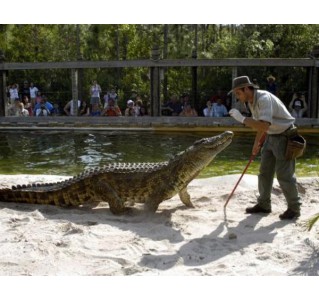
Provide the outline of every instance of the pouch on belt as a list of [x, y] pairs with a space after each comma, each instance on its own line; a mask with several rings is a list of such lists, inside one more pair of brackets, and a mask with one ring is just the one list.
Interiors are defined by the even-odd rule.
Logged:
[[296, 128], [293, 128], [290, 133], [288, 130], [287, 135], [288, 139], [287, 143], [286, 152], [285, 156], [287, 160], [292, 160], [296, 158], [300, 157], [303, 155], [306, 148], [306, 140], [297, 132]]

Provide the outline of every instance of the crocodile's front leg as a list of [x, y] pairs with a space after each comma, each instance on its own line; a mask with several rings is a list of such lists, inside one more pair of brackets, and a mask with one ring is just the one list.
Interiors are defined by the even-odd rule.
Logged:
[[194, 208], [194, 206], [191, 201], [190, 198], [191, 200], [191, 198], [187, 190], [187, 187], [183, 188], [185, 189], [180, 190], [179, 195], [180, 198], [183, 203], [188, 207]]
[[145, 210], [149, 212], [155, 213], [158, 208], [159, 204], [163, 201], [161, 199], [157, 199], [153, 197], [149, 197], [151, 198], [147, 200], [144, 205]]

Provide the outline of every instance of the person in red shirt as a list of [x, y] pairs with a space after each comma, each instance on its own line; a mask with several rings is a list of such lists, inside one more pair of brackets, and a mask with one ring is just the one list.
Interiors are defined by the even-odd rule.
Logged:
[[122, 114], [120, 108], [116, 105], [115, 104], [115, 100], [112, 98], [110, 98], [106, 107], [103, 111], [101, 115], [104, 116], [122, 116]]

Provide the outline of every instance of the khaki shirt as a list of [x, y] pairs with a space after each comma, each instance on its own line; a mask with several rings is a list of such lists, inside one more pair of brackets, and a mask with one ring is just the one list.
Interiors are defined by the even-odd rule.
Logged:
[[253, 119], [265, 121], [271, 124], [267, 132], [269, 134], [279, 134], [287, 130], [290, 126], [294, 124], [295, 118], [291, 116], [291, 115], [286, 107], [278, 97], [267, 91], [261, 90], [255, 90], [253, 104], [249, 103], [249, 107], [251, 111]]

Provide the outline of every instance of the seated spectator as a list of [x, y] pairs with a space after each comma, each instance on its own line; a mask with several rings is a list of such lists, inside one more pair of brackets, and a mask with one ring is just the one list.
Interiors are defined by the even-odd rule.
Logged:
[[75, 116], [79, 115], [80, 105], [81, 107], [81, 101], [79, 100], [77, 100], [77, 109], [76, 111], [76, 106], [74, 104], [74, 100], [70, 100], [64, 107], [64, 113], [65, 111], [66, 115], [71, 116]]
[[188, 93], [183, 93], [181, 96], [180, 100], [181, 102], [182, 109], [186, 106], [190, 104], [190, 98]]
[[101, 115], [102, 116], [122, 116], [122, 114], [120, 108], [115, 104], [115, 100], [112, 98], [111, 97], [108, 101], [108, 105], [106, 107], [103, 111]]
[[30, 114], [28, 110], [24, 108], [24, 106], [23, 102], [20, 102], [18, 105], [18, 116], [21, 116], [26, 117], [30, 116]]
[[14, 105], [9, 107], [8, 112], [10, 117], [11, 116], [20, 116], [20, 104], [23, 103], [19, 100], [15, 100]]
[[181, 103], [178, 98], [177, 95], [173, 95], [168, 103], [163, 106], [161, 110], [162, 110], [162, 114], [165, 115], [173, 116], [177, 116], [181, 113], [182, 109], [182, 107]]
[[203, 109], [203, 115], [206, 117], [212, 117], [213, 115], [213, 108], [212, 104], [210, 100], [208, 100], [206, 104], [207, 107]]
[[143, 104], [143, 102], [139, 95], [136, 100], [136, 104], [134, 108], [135, 110], [136, 116], [143, 116], [147, 114], [146, 109], [146, 108]]
[[130, 99], [130, 100], [127, 101], [127, 106], [125, 110], [125, 116], [136, 116], [136, 112], [134, 108], [134, 101]]
[[90, 108], [86, 101], [83, 101], [82, 100], [81, 105], [79, 109], [79, 115], [82, 116], [89, 116], [90, 114]]
[[213, 110], [212, 116], [215, 117], [224, 117], [228, 115], [228, 112], [226, 107], [223, 103], [222, 105], [222, 99], [220, 98], [218, 98], [216, 103], [213, 103], [213, 105], [212, 112]]
[[[40, 91], [37, 91], [35, 101], [35, 105], [40, 103], [42, 98], [42, 95]], [[33, 109], [35, 107], [34, 105]]]
[[90, 116], [101, 116], [101, 108], [99, 103], [93, 103], [91, 106], [90, 112]]
[[23, 96], [22, 102], [24, 106], [24, 110], [25, 109], [29, 112], [29, 116], [32, 116], [32, 107], [30, 102], [27, 96]]
[[40, 104], [38, 108], [37, 106], [35, 109], [35, 114], [37, 117], [40, 116], [49, 116], [50, 114], [50, 112], [45, 105], [46, 104]]
[[301, 93], [294, 93], [293, 97], [289, 105], [289, 109], [293, 117], [298, 118], [302, 118], [307, 109], [307, 103], [306, 103], [304, 95]]
[[17, 102], [12, 105], [11, 104], [8, 106], [7, 113], [8, 116], [17, 116], [17, 112], [18, 104], [21, 102], [19, 101], [14, 101]]
[[[39, 114], [47, 116], [48, 115], [50, 115], [54, 108], [52, 104], [48, 101], [47, 102], [47, 97], [44, 95], [43, 95], [39, 103], [36, 104], [34, 109], [33, 111], [33, 115], [38, 116], [38, 115]], [[37, 115], [37, 110], [38, 112], [38, 114]]]
[[186, 104], [183, 109], [181, 113], [180, 112], [179, 116], [194, 117], [199, 115], [198, 114], [197, 111], [193, 108], [192, 108], [190, 104]]

